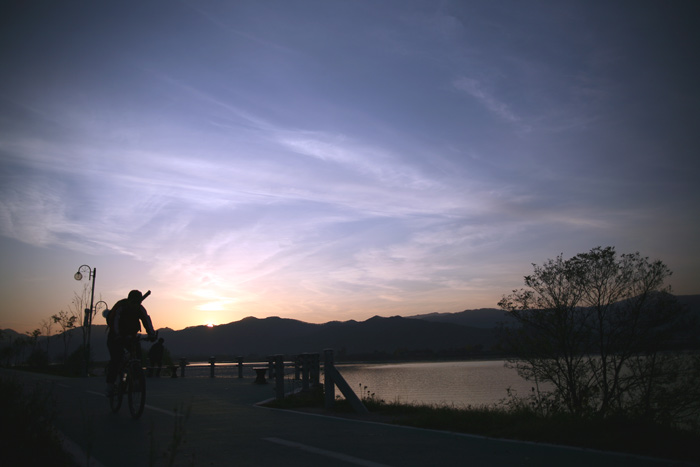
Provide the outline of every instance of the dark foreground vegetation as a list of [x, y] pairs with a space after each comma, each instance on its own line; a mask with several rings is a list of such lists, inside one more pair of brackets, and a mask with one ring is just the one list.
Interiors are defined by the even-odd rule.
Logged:
[[332, 409], [324, 409], [323, 389], [317, 391], [297, 394], [278, 401], [268, 402], [266, 406], [276, 408], [302, 411], [413, 427], [448, 431], [489, 437], [555, 444], [661, 458], [700, 463], [700, 433], [644, 420], [621, 417], [595, 418], [583, 418], [565, 413], [541, 415], [524, 399], [511, 398], [493, 406], [468, 407], [437, 405], [422, 405], [387, 402], [371, 396], [363, 398], [363, 402], [369, 411], [368, 415], [356, 415], [345, 399], [337, 399]]
[[12, 465], [21, 466], [49, 465], [54, 466], [70, 466], [74, 465], [70, 456], [63, 451], [60, 441], [52, 425], [54, 415], [51, 394], [39, 388], [24, 387], [18, 382], [8, 379], [0, 378], [0, 412], [2, 416], [0, 439], [0, 450], [3, 454], [3, 459], [12, 459]]

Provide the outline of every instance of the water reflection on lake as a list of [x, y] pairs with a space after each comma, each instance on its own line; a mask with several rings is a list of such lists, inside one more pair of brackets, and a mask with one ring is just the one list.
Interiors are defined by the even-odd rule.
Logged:
[[511, 388], [520, 395], [524, 396], [530, 393], [532, 384], [519, 377], [514, 369], [504, 368], [504, 361], [500, 360], [486, 361], [423, 363], [336, 365], [350, 386], [358, 395], [372, 393], [378, 398], [389, 402], [467, 405], [478, 405], [495, 403], [507, 396], [507, 388]]

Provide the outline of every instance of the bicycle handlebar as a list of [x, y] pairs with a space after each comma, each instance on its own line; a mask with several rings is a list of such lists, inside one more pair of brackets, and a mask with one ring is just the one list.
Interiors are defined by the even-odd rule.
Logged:
[[[127, 336], [126, 339], [136, 341], [146, 341], [151, 340], [149, 335], [137, 334], [132, 336]], [[157, 340], [158, 338], [159, 331], [155, 331], [154, 334], [153, 341]]]

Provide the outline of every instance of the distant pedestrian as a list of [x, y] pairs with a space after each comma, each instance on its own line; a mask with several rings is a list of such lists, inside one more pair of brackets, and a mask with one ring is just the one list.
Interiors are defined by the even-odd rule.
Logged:
[[154, 368], [156, 377], [160, 376], [164, 351], [164, 338], [159, 338], [157, 342], [149, 349], [148, 355], [150, 366], [149, 373], [153, 373]]

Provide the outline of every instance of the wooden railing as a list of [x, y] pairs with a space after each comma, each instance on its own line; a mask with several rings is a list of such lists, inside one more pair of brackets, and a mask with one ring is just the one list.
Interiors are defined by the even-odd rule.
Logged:
[[[301, 381], [301, 392], [317, 389], [320, 384], [321, 366], [319, 353], [304, 353], [296, 356], [290, 361], [285, 362], [283, 355], [268, 356], [266, 364], [252, 367], [257, 376], [255, 382], [261, 384], [267, 384], [265, 373], [268, 379], [274, 381], [275, 387], [275, 397], [280, 400], [289, 395], [289, 392], [285, 391], [285, 369], [293, 368], [295, 381]], [[336, 367], [334, 361], [333, 349], [326, 349], [323, 354], [324, 394], [324, 404], [326, 409], [332, 409], [335, 403], [335, 388], [337, 387], [354, 410], [359, 413], [367, 413], [367, 409], [360, 399], [350, 387]], [[216, 359], [212, 356], [209, 360], [211, 378], [216, 378]], [[243, 378], [244, 363], [242, 357], [237, 357], [238, 378]], [[180, 359], [180, 376], [185, 377], [186, 359]]]

